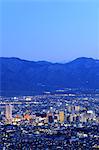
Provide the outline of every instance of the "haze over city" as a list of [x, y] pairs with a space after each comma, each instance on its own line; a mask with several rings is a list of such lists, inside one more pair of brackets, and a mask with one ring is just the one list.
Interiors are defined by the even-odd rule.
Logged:
[[99, 58], [99, 43], [98, 45], [99, 37], [99, 0], [83, 0], [79, 1], [75, 0], [57, 1], [31, 1], [33, 0], [26, 1], [22, 1], [0, 0], [0, 11], [1, 9], [0, 18], [0, 33], [1, 37], [0, 38], [1, 56], [6, 57], [18, 57], [23, 59], [32, 60], [44, 60], [54, 62], [66, 62], [74, 59], [80, 57], [91, 57], [97, 59]]

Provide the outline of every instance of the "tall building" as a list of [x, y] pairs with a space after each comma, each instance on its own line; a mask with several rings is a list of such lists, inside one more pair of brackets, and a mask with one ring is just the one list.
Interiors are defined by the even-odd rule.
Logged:
[[50, 113], [48, 115], [48, 123], [51, 123], [49, 124], [54, 123], [54, 120], [53, 115], [54, 114]]
[[12, 122], [12, 105], [11, 104], [7, 104], [6, 107], [5, 114], [6, 122], [7, 124], [11, 124]]
[[54, 114], [54, 121], [56, 124], [59, 120], [59, 114]]
[[76, 112], [80, 111], [80, 106], [75, 106], [75, 111], [78, 111]]
[[60, 111], [59, 114], [59, 119], [60, 123], [63, 123], [65, 118], [64, 115], [64, 111]]

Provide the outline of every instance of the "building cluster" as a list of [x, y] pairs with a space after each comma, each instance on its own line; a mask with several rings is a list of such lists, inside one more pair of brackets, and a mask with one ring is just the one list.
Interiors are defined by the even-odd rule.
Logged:
[[0, 104], [0, 134], [0, 149], [11, 150], [15, 149], [18, 150], [22, 149], [23, 150], [51, 150], [77, 150], [85, 150], [90, 149], [94, 150], [99, 149], [99, 106], [97, 102], [98, 102], [99, 98], [98, 96], [93, 96], [71, 95], [73, 94], [68, 95], [64, 94], [52, 95], [47, 94], [49, 95], [31, 96], [4, 98], [2, 98]]
[[22, 116], [17, 114], [13, 115], [15, 116], [13, 117], [12, 113], [14, 106], [10, 105], [12, 104], [8, 104], [6, 105], [5, 106], [5, 124], [12, 124], [17, 125], [26, 124], [24, 123], [30, 124], [36, 126], [41, 126], [45, 125], [46, 126], [50, 124], [57, 126], [61, 124], [61, 125], [70, 126], [72, 124], [78, 126], [80, 126], [84, 124], [85, 123], [98, 123], [99, 121], [99, 117], [96, 116], [95, 112], [91, 111], [93, 110], [88, 110], [85, 108], [81, 108], [80, 106], [66, 105], [66, 106], [65, 110], [54, 110], [53, 108], [49, 108], [51, 109], [46, 111], [48, 112], [41, 112], [33, 114], [29, 113], [28, 111], [24, 113], [23, 114]]

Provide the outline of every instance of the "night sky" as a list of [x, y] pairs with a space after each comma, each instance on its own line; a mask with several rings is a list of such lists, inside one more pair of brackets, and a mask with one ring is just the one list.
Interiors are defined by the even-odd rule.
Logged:
[[72, 60], [78, 57], [91, 57], [99, 59], [99, 0], [59, 0], [20, 0], [1, 0], [0, 3], [0, 42], [1, 56], [8, 57], [18, 57], [23, 59], [32, 60], [45, 60], [55, 62], [63, 62]]

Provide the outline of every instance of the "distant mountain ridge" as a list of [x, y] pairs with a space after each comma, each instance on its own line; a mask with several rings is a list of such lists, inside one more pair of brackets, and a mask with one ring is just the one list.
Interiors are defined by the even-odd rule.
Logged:
[[24, 60], [17, 58], [13, 57], [9, 58], [5, 57], [0, 57], [0, 84], [1, 82], [0, 91], [0, 95], [27, 95], [37, 92], [43, 92], [43, 91], [59, 89], [64, 88], [78, 88], [95, 89], [99, 89], [99, 60], [97, 60], [90, 58], [86, 58], [84, 57], [78, 58], [70, 62], [66, 63], [53, 63], [45, 61], [36, 61], [38, 62]]

